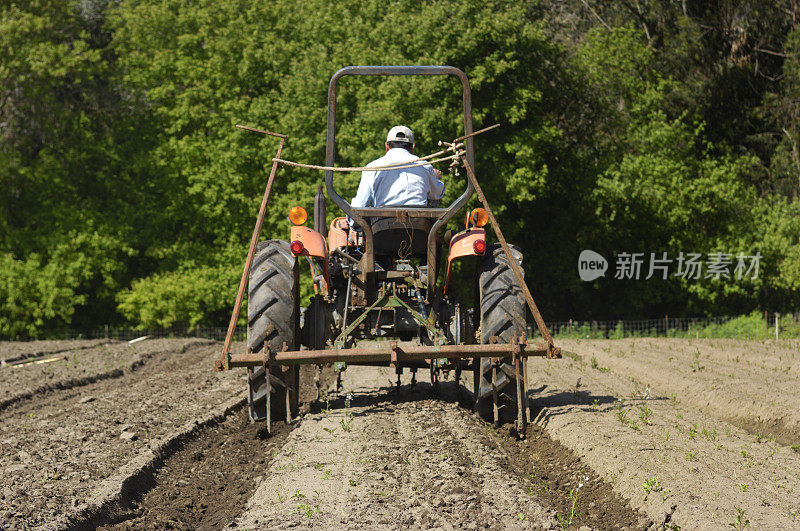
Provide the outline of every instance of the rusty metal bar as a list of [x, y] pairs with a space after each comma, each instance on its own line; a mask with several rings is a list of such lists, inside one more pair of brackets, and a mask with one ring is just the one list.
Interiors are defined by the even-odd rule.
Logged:
[[528, 394], [529, 388], [529, 379], [527, 369], [527, 358], [523, 358], [522, 361], [523, 373], [523, 377], [524, 405], [525, 405], [528, 422], [533, 422], [533, 407], [529, 399]]
[[248, 126], [237, 124], [235, 127], [240, 129], [263, 134], [273, 136], [284, 139], [288, 136], [278, 133], [272, 132], [265, 130]]
[[539, 330], [545, 341], [553, 348], [553, 340], [536, 305], [524, 279], [523, 271], [517, 261], [512, 254], [510, 249], [495, 218], [486, 198], [478, 182], [472, 167], [469, 163], [466, 158], [462, 156], [461, 159], [467, 171], [468, 177], [487, 213], [490, 221], [503, 249], [511, 268], [514, 273]]
[[475, 413], [478, 413], [479, 407], [479, 402], [480, 384], [483, 377], [481, 369], [481, 357], [477, 357], [472, 359], [475, 366], [473, 370], [473, 384], [474, 400], [473, 409]]
[[[394, 357], [399, 362], [438, 358], [455, 359], [468, 359], [479, 355], [483, 357], [511, 357], [514, 346], [509, 344], [455, 345], [433, 346], [396, 347], [393, 355], [391, 345], [384, 346], [365, 348], [287, 351], [276, 352], [270, 356], [270, 363], [284, 365], [319, 364], [341, 362], [353, 363], [366, 362], [383, 362], [389, 365]], [[257, 365], [263, 363], [264, 353], [248, 353], [231, 356], [230, 367], [241, 367]], [[519, 356], [547, 356], [550, 351], [550, 345], [541, 342], [533, 345], [520, 346]], [[558, 357], [561, 349], [556, 349]]]
[[292, 419], [291, 402], [290, 392], [291, 388], [290, 382], [293, 378], [294, 368], [289, 368], [285, 373], [284, 381], [285, 383], [285, 395], [286, 417], [286, 423], [290, 424]]
[[483, 128], [479, 130], [463, 136], [457, 138], [453, 140], [452, 144], [455, 144], [463, 140], [494, 129], [499, 127], [501, 125], [497, 122], [496, 124]]
[[[273, 162], [270, 172], [262, 201], [257, 217], [242, 275], [233, 310], [220, 358], [215, 363], [215, 370], [222, 370], [230, 368], [230, 349], [235, 329], [249, 277], [255, 251], [262, 227], [265, 214], [278, 166], [278, 162]], [[259, 132], [280, 137], [276, 158], [280, 157], [285, 142], [286, 136], [259, 130]], [[244, 129], [254, 129], [240, 126]]]
[[[522, 381], [523, 378], [520, 357], [515, 349], [513, 353], [513, 363], [515, 374], [515, 384], [518, 404], [517, 411], [517, 428], [518, 434], [521, 438], [525, 438], [525, 420], [523, 396]], [[515, 337], [512, 344], [516, 344], [517, 340]]]

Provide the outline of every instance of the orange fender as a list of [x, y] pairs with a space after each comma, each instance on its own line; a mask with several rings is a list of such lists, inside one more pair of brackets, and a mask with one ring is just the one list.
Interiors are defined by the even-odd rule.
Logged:
[[334, 219], [331, 223], [328, 235], [328, 248], [330, 253], [337, 248], [346, 248], [348, 245], [348, 236], [349, 226], [346, 217], [339, 217]]
[[291, 227], [290, 242], [299, 241], [303, 244], [304, 250], [297, 256], [310, 256], [327, 260], [328, 252], [324, 237], [319, 233], [311, 229], [301, 225], [295, 225]]
[[444, 291], [446, 294], [450, 281], [451, 268], [453, 260], [466, 256], [477, 256], [473, 246], [475, 241], [481, 240], [485, 242], [486, 238], [485, 229], [474, 227], [456, 234], [451, 238], [449, 251], [448, 262]]
[[313, 258], [320, 259], [322, 264], [323, 276], [325, 284], [324, 288], [330, 296], [330, 282], [328, 266], [328, 250], [325, 239], [321, 234], [311, 229], [301, 225], [292, 225], [290, 235], [290, 242], [294, 242], [299, 241], [303, 246], [303, 251], [294, 256], [307, 256]]

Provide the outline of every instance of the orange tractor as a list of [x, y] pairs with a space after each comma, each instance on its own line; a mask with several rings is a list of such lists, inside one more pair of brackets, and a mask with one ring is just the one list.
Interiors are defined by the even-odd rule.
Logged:
[[[526, 420], [527, 360], [529, 356], [560, 357], [523, 279], [521, 250], [507, 244], [475, 177], [473, 138], [472, 116], [469, 80], [460, 69], [444, 66], [352, 66], [336, 71], [329, 84], [326, 166], [304, 166], [324, 170], [327, 196], [345, 215], [326, 223], [325, 201], [319, 192], [315, 202], [313, 229], [306, 226], [308, 214], [300, 205], [289, 211], [289, 238], [258, 241], [269, 194], [279, 165], [296, 164], [279, 158], [286, 136], [248, 128], [281, 138], [255, 227], [227, 337], [216, 369], [248, 367], [249, 407], [252, 420], [290, 419], [297, 414], [300, 364], [333, 364], [339, 372], [349, 365], [392, 365], [398, 373], [428, 368], [432, 384], [451, 371], [459, 384], [462, 371], [472, 371], [475, 408], [496, 423], [516, 420], [518, 430], [523, 430]], [[366, 169], [335, 167], [336, 84], [345, 75], [453, 75], [463, 86], [464, 134], [435, 155], [450, 154], [440, 160], [450, 160], [467, 170], [466, 190], [447, 208], [417, 207], [353, 208], [334, 188], [334, 172]], [[475, 275], [465, 280], [474, 285], [472, 301], [460, 301], [454, 292], [452, 264], [457, 260], [475, 260]], [[248, 289], [246, 353], [231, 354], [231, 343], [246, 285]], [[299, 294], [300, 264], [310, 263], [316, 293], [302, 312]], [[463, 230], [453, 234], [444, 228], [476, 192], [484, 206], [466, 213]], [[526, 301], [544, 341], [528, 345], [526, 334]], [[500, 243], [489, 243], [485, 226], [490, 222]], [[436, 258], [447, 257], [441, 268]]]

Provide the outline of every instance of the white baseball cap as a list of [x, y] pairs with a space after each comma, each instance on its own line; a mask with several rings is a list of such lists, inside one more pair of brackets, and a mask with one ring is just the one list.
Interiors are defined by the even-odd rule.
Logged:
[[390, 142], [394, 141], [401, 142], [414, 143], [414, 137], [413, 133], [411, 129], [405, 126], [398, 125], [391, 128], [387, 135], [386, 142]]

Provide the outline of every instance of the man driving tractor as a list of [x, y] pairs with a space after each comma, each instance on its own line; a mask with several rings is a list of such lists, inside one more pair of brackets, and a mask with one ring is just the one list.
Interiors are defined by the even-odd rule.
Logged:
[[[445, 184], [440, 180], [442, 173], [430, 165], [426, 164], [414, 167], [393, 170], [363, 171], [357, 194], [350, 203], [355, 208], [391, 206], [427, 206], [429, 198], [437, 207], [444, 194]], [[368, 164], [367, 167], [381, 167], [397, 164], [413, 163], [421, 159], [413, 154], [415, 146], [413, 132], [406, 126], [398, 125], [389, 130], [385, 144], [386, 154]]]
[[[392, 206], [425, 207], [430, 200], [431, 206], [438, 207], [445, 190], [445, 185], [440, 178], [442, 173], [428, 164], [410, 167], [363, 172], [357, 193], [350, 204], [356, 208]], [[416, 255], [424, 260], [427, 234], [432, 224], [430, 220], [419, 218], [403, 222], [393, 218], [370, 218], [373, 232], [381, 232], [381, 237], [374, 243], [379, 264], [388, 268], [391, 258], [405, 258]], [[413, 132], [406, 126], [399, 125], [390, 128], [385, 143], [386, 155], [368, 163], [367, 167], [381, 167], [411, 164], [421, 160], [413, 154], [415, 146]]]

